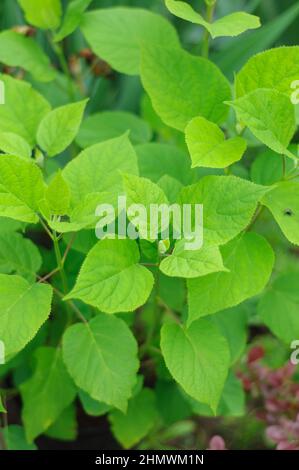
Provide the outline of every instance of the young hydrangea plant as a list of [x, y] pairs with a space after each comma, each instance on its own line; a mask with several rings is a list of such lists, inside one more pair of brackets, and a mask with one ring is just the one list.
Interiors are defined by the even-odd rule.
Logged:
[[[234, 368], [244, 351], [249, 323], [263, 324], [286, 345], [299, 338], [298, 268], [291, 253], [299, 243], [299, 176], [296, 137], [298, 118], [299, 46], [268, 49], [268, 30], [260, 29], [259, 17], [241, 11], [218, 18], [216, 0], [207, 0], [203, 16], [186, 1], [165, 0], [168, 18], [141, 8], [117, 7], [89, 10], [90, 0], [71, 0], [64, 12], [60, 0], [17, 0], [28, 26], [0, 32], [0, 60], [5, 66], [0, 77], [4, 96], [0, 108], [0, 338], [6, 360], [0, 367], [1, 386], [2, 446], [9, 449], [35, 449], [35, 441], [41, 434], [68, 441], [76, 438], [75, 408], [78, 401], [89, 416], [108, 416], [113, 435], [125, 449], [142, 444], [143, 448], [166, 448], [167, 441], [190, 432], [191, 416], [239, 416], [244, 414], [244, 393]], [[147, 238], [147, 227], [138, 227], [142, 238], [96, 238], [97, 206], [101, 203], [115, 204], [119, 195], [126, 195], [132, 204], [150, 205], [164, 203], [203, 205], [203, 247], [189, 251], [173, 236], [161, 241]], [[144, 89], [140, 117], [126, 111], [102, 111], [94, 104], [97, 93], [104, 93], [115, 73]], [[255, 38], [245, 52], [243, 38], [231, 41], [237, 52], [214, 61], [208, 58], [212, 39], [235, 36], [257, 29], [244, 39]], [[171, 21], [192, 23], [202, 40], [201, 54], [186, 52]], [[66, 52], [64, 40], [73, 34], [83, 35], [88, 47], [71, 57]], [[9, 403], [17, 393], [22, 397], [21, 426], [9, 424]], [[47, 43], [48, 55], [34, 36], [37, 28]], [[299, 12], [293, 8], [286, 26]]]

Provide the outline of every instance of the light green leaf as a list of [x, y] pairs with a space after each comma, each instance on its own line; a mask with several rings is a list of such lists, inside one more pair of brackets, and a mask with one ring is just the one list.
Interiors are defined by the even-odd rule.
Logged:
[[264, 196], [261, 202], [270, 210], [285, 236], [292, 243], [299, 245], [299, 183], [290, 181], [278, 184]]
[[91, 4], [92, 0], [73, 0], [68, 2], [66, 10], [61, 27], [57, 34], [54, 36], [54, 40], [57, 42], [61, 41], [75, 31], [80, 24], [82, 20], [82, 16], [85, 11], [88, 7]]
[[32, 153], [30, 145], [26, 141], [25, 139], [18, 135], [14, 133], [8, 132], [0, 132], [0, 148], [4, 153], [19, 156], [27, 159], [31, 157], [31, 153]]
[[17, 0], [24, 11], [27, 22], [42, 29], [49, 29], [53, 30], [59, 27], [61, 19], [62, 13], [62, 8], [60, 0]]
[[140, 176], [151, 179], [153, 182], [157, 183], [163, 176], [168, 175], [180, 181], [183, 185], [190, 184], [192, 180], [192, 172], [190, 168], [190, 159], [187, 152], [173, 145], [154, 143], [149, 143], [147, 144], [139, 145], [135, 147], [138, 158], [138, 163], [140, 172]]
[[62, 355], [61, 350], [49, 347], [41, 347], [34, 354], [36, 364], [32, 376], [25, 382], [21, 386], [21, 394], [23, 403], [22, 418], [25, 428], [27, 439], [31, 442], [55, 423], [65, 408], [67, 408], [73, 401], [76, 395], [76, 389], [70, 377], [62, 360]]
[[245, 300], [258, 294], [262, 291], [268, 282], [272, 272], [274, 261], [274, 254], [272, 248], [264, 238], [254, 233], [245, 233], [221, 248], [224, 265], [229, 269], [229, 272], [222, 272], [209, 274], [206, 276], [188, 280], [188, 294], [189, 306], [188, 323], [189, 325], [200, 317], [214, 313], [239, 304]]
[[65, 105], [55, 109], [44, 117], [39, 126], [37, 133], [37, 141], [41, 148], [46, 152], [49, 157], [52, 157], [64, 151], [69, 146], [76, 136], [80, 127], [87, 100], [85, 100], [78, 102]]
[[63, 215], [67, 214], [70, 207], [71, 193], [68, 185], [61, 173], [59, 170], [51, 181], [45, 193], [46, 201], [49, 207], [50, 213], [56, 215]]
[[288, 47], [279, 47], [265, 51], [251, 57], [246, 64], [237, 75], [235, 83], [236, 93], [237, 98], [241, 97], [251, 92], [261, 88], [268, 88], [286, 94], [290, 98], [294, 90], [290, 87], [293, 81], [298, 80], [299, 74], [299, 46], [290, 46]]
[[7, 274], [17, 274], [24, 277], [28, 280], [34, 282], [36, 276], [35, 275], [41, 267], [42, 260], [38, 249], [31, 240], [24, 238], [20, 233], [0, 233], [0, 272]]
[[203, 204], [203, 235], [204, 243], [216, 245], [221, 245], [226, 243], [237, 235], [248, 226], [251, 220], [257, 207], [257, 203], [268, 190], [268, 188], [256, 185], [235, 176], [208, 176], [203, 178], [197, 183], [183, 189], [180, 196], [180, 204]]
[[85, 391], [94, 399], [115, 407], [126, 412], [128, 399], [132, 396], [132, 390], [136, 382], [136, 376], [139, 365], [137, 354], [137, 343], [131, 332], [125, 323], [117, 317], [99, 314], [88, 323], [74, 325], [66, 330], [63, 340], [63, 357], [69, 371], [77, 386]]
[[166, 124], [179, 130], [183, 131], [191, 119], [197, 116], [202, 116], [215, 123], [220, 123], [225, 119], [228, 113], [228, 108], [223, 102], [230, 99], [231, 93], [230, 86], [227, 80], [218, 68], [211, 62], [204, 58], [191, 55], [182, 49], [157, 46], [151, 44], [142, 48], [141, 75], [143, 85], [150, 97], [154, 108], [157, 113]]
[[124, 8], [118, 7], [93, 11], [85, 14], [81, 27], [86, 40], [96, 54], [111, 65], [117, 71], [131, 75], [138, 75], [140, 71], [140, 49], [143, 44], [158, 44], [162, 46], [179, 47], [179, 42], [177, 34], [175, 30], [170, 23], [161, 16], [146, 10], [135, 8]]
[[41, 171], [35, 163], [18, 157], [7, 155], [0, 155], [0, 216], [10, 217], [25, 222], [37, 222], [38, 218], [36, 214], [38, 212], [39, 202], [44, 198], [44, 185]]
[[254, 136], [271, 149], [280, 154], [286, 155], [295, 158], [287, 149], [296, 130], [295, 117], [295, 109], [289, 98], [285, 95], [274, 90], [266, 89], [258, 89], [230, 103], [235, 110], [239, 121], [243, 124], [248, 127]]
[[88, 117], [83, 122], [77, 137], [76, 141], [80, 147], [85, 148], [91, 145], [94, 145], [102, 141], [118, 137], [128, 131], [129, 131], [129, 137], [133, 144], [141, 144], [150, 141], [152, 136], [152, 132], [147, 123], [137, 116], [131, 113], [122, 111], [104, 111], [106, 112], [97, 113]]
[[119, 193], [123, 193], [121, 172], [138, 174], [137, 158], [134, 150], [130, 142], [127, 133], [117, 138], [109, 140], [87, 148], [83, 151], [65, 167], [62, 174], [70, 187], [72, 195], [72, 202], [76, 204], [80, 203], [87, 194], [98, 192], [110, 192], [116, 199]]
[[258, 17], [244, 12], [236, 12], [221, 18], [212, 23], [208, 22], [187, 3], [182, 1], [170, 0], [165, 0], [165, 3], [169, 11], [176, 16], [185, 20], [202, 26], [207, 29], [213, 38], [224, 36], [237, 36], [250, 29], [255, 29], [260, 27], [260, 21]]
[[160, 206], [161, 205], [168, 205], [168, 201], [162, 189], [157, 185], [148, 179], [139, 177], [134, 175], [123, 174], [123, 182], [124, 188], [127, 198], [127, 206], [133, 205], [141, 205], [144, 210], [145, 208], [145, 213], [137, 215], [135, 211], [127, 213], [129, 219], [134, 226], [136, 226], [141, 238], [148, 239], [146, 240], [156, 239], [158, 233], [160, 233], [161, 229], [166, 227], [162, 227], [159, 217], [156, 220], [150, 216], [150, 206], [153, 204]]
[[191, 397], [210, 406], [215, 413], [221, 396], [221, 395], [228, 372], [230, 357], [228, 345], [226, 340], [220, 333], [217, 327], [205, 319], [200, 319], [193, 323], [188, 329], [176, 324], [166, 324], [162, 327], [161, 334], [161, 348], [167, 367], [174, 378]]
[[28, 451], [37, 450], [37, 446], [33, 443], [29, 443], [26, 438], [24, 428], [18, 425], [10, 425], [4, 428], [3, 431], [4, 438], [7, 450], [16, 451]]
[[29, 83], [15, 79], [7, 75], [0, 75], [0, 80], [3, 81], [5, 89], [5, 104], [0, 106], [0, 132], [11, 132], [17, 134], [28, 142], [29, 145], [33, 147], [36, 141], [36, 134], [38, 126], [41, 120], [51, 109], [50, 104], [37, 92], [33, 89]]
[[149, 433], [155, 424], [157, 419], [157, 412], [154, 392], [148, 388], [144, 388], [141, 392], [129, 400], [127, 413], [125, 414], [118, 410], [113, 410], [108, 417], [111, 424], [111, 428], [114, 435], [124, 448], [128, 449], [134, 446]]
[[268, 290], [261, 299], [258, 306], [258, 312], [261, 318], [272, 332], [277, 337], [289, 345], [291, 344], [294, 339], [298, 339], [299, 335], [299, 318], [298, 314], [299, 304], [298, 279], [298, 273], [291, 273], [289, 274], [284, 274], [275, 279], [275, 280]]
[[20, 67], [28, 72], [30, 72], [34, 78], [39, 81], [46, 82], [53, 80], [56, 75], [55, 69], [51, 67], [49, 58], [43, 51], [35, 40], [22, 34], [8, 30], [0, 33], [0, 61], [9, 66], [16, 67]]
[[225, 136], [221, 129], [215, 124], [202, 117], [197, 117], [190, 121], [185, 130], [186, 141], [191, 157], [193, 167], [224, 168], [241, 159], [246, 149], [247, 144], [244, 138], [236, 137], [226, 140], [225, 141]]
[[94, 230], [97, 224], [99, 218], [95, 215], [96, 213], [96, 208], [101, 204], [113, 203], [113, 200], [111, 198], [111, 194], [104, 192], [102, 193], [91, 193], [87, 195], [83, 198], [82, 202], [76, 205], [68, 211], [69, 215], [69, 221], [66, 222], [55, 219], [50, 218], [47, 220], [50, 227], [57, 232], [63, 233], [67, 233], [81, 230], [84, 228], [92, 229]]
[[79, 390], [79, 397], [85, 412], [89, 415], [92, 416], [102, 416], [106, 414], [111, 408], [110, 406], [104, 403], [94, 399], [87, 393], [83, 390]]
[[46, 431], [45, 435], [53, 439], [57, 439], [63, 441], [74, 441], [77, 436], [77, 432], [76, 407], [73, 402], [71, 405], [64, 409], [56, 421]]
[[226, 271], [226, 269], [223, 264], [221, 253], [218, 247], [205, 247], [205, 246], [198, 250], [185, 250], [185, 240], [179, 240], [176, 244], [172, 254], [164, 259], [163, 260], [160, 265], [160, 270], [165, 274], [169, 276], [176, 277], [193, 278], [206, 275], [213, 272]]
[[140, 257], [138, 247], [135, 241], [128, 239], [105, 239], [98, 242], [91, 250], [88, 254], [82, 266], [77, 280], [73, 289], [65, 298], [65, 300], [74, 298], [79, 299], [88, 304], [95, 306], [100, 310], [107, 313], [112, 313], [133, 311], [145, 303], [149, 296], [153, 286], [154, 281], [152, 273], [144, 267], [138, 264]]
[[24, 279], [18, 276], [1, 274], [0, 275], [0, 337], [5, 346], [5, 353], [7, 357], [15, 354], [25, 347], [28, 342], [32, 340], [42, 325], [47, 319], [50, 313], [52, 296], [52, 289], [49, 285], [43, 284], [30, 284]]

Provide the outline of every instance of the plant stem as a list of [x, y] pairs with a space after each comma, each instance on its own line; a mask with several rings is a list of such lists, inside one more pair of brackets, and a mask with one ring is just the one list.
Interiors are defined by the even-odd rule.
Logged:
[[[202, 56], [206, 58], [210, 57], [209, 56], [210, 37], [210, 33], [206, 28], [203, 36], [202, 51]], [[216, 0], [215, 1], [215, 2], [211, 4], [208, 4], [206, 10], [206, 21], [210, 23], [212, 22], [216, 5]]]
[[286, 176], [286, 159], [285, 155], [282, 155], [282, 180], [285, 180]]
[[63, 48], [61, 43], [55, 43], [53, 39], [52, 35], [49, 36], [49, 41], [53, 50], [57, 56], [60, 66], [68, 81], [68, 94], [71, 102], [75, 100], [75, 95], [73, 85], [73, 79], [69, 69], [69, 67], [63, 51]]
[[53, 235], [53, 240], [54, 248], [57, 264], [57, 269], [59, 270], [63, 287], [64, 293], [66, 294], [68, 290], [67, 278], [66, 277], [64, 269], [64, 265], [63, 258], [62, 258], [59, 246], [59, 241], [58, 243], [56, 232], [54, 232]]

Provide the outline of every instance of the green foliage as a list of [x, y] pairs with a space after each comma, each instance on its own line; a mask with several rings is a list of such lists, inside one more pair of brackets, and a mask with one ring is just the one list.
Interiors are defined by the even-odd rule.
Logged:
[[151, 44], [142, 47], [141, 74], [143, 86], [150, 97], [154, 108], [157, 113], [166, 124], [179, 130], [183, 131], [191, 119], [199, 115], [217, 124], [225, 120], [229, 109], [223, 102], [229, 100], [231, 95], [230, 86], [227, 80], [218, 68], [211, 62], [203, 58], [194, 56], [179, 48], [163, 47]]
[[32, 376], [26, 382], [21, 385], [21, 394], [24, 407], [23, 408], [22, 416], [28, 441], [31, 442], [39, 435], [45, 431], [56, 422], [63, 410], [65, 410], [74, 399], [76, 394], [76, 390], [66, 370], [66, 368], [62, 360], [61, 349], [44, 347], [37, 350], [35, 354], [35, 358], [36, 364]]
[[162, 17], [149, 11], [139, 9], [117, 8], [112, 8], [93, 11], [85, 14], [81, 27], [85, 37], [94, 52], [112, 65], [114, 69], [120, 72], [131, 75], [137, 75], [140, 71], [140, 51], [143, 44], [155, 44], [163, 46], [179, 47], [179, 41], [175, 29]]
[[260, 21], [258, 17], [244, 12], [237, 12], [226, 16], [212, 23], [208, 22], [187, 3], [182, 1], [172, 0], [165, 0], [166, 5], [170, 12], [180, 18], [202, 26], [211, 34], [212, 38], [216, 38], [220, 36], [237, 36], [249, 29], [257, 29], [260, 25]]
[[220, 333], [217, 327], [205, 319], [200, 319], [187, 328], [176, 324], [165, 324], [162, 329], [161, 334], [161, 346], [167, 367], [174, 378], [190, 396], [201, 402], [208, 404], [215, 413], [217, 407], [228, 371], [230, 357], [228, 345], [225, 339]]
[[[221, 417], [216, 426], [238, 428], [236, 418], [249, 414], [239, 374], [245, 363], [246, 344], [257, 336], [267, 352], [270, 341], [285, 352], [299, 336], [298, 305], [299, 185], [298, 156], [298, 115], [299, 46], [274, 47], [291, 41], [286, 30], [299, 13], [295, 4], [261, 28], [259, 18], [251, 13], [259, 12], [264, 19], [267, 8], [250, 1], [243, 12], [216, 1], [192, 2], [165, 0], [166, 9], [151, 1], [117, 1], [93, 2], [89, 0], [11, 0], [2, 12], [4, 30], [0, 32], [0, 249], [0, 401], [1, 425], [0, 446], [10, 450], [36, 450], [35, 440], [40, 436], [62, 441], [75, 440], [79, 431], [76, 417], [85, 414], [107, 422], [118, 444], [125, 448], [206, 448], [205, 430], [198, 417]], [[164, 224], [162, 218], [151, 219], [152, 205], [174, 209]], [[187, 204], [190, 209], [189, 227], [178, 240], [178, 230]], [[191, 231], [204, 235], [195, 249], [190, 248]], [[202, 207], [202, 221], [195, 216], [198, 205]], [[120, 207], [119, 197], [126, 198], [127, 207]], [[124, 234], [123, 222], [131, 229]], [[104, 215], [98, 208], [104, 203]], [[140, 207], [145, 217], [138, 217]]]
[[94, 399], [115, 407], [126, 413], [128, 399], [132, 396], [132, 390], [136, 382], [136, 375], [139, 364], [137, 358], [137, 344], [131, 332], [124, 322], [118, 318], [101, 314], [92, 319], [89, 323], [78, 324], [71, 327], [66, 331], [63, 340], [63, 356], [69, 372], [76, 384]]

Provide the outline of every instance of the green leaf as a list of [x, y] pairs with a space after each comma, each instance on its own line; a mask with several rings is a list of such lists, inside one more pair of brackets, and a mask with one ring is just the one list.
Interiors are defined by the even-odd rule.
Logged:
[[261, 202], [270, 210], [285, 236], [292, 243], [299, 245], [299, 183], [290, 181], [278, 184], [264, 196]]
[[154, 281], [152, 273], [144, 267], [138, 264], [140, 257], [138, 247], [135, 241], [128, 239], [105, 239], [98, 242], [91, 250], [88, 254], [82, 266], [77, 280], [73, 289], [65, 298], [65, 300], [74, 298], [96, 307], [100, 310], [107, 313], [112, 313], [133, 311], [145, 303], [149, 296], [153, 286]]
[[111, 408], [110, 406], [104, 403], [94, 399], [87, 393], [83, 390], [79, 390], [79, 397], [82, 404], [83, 408], [86, 413], [87, 414], [91, 416], [102, 416], [106, 414]]
[[49, 285], [43, 284], [30, 284], [24, 279], [19, 276], [0, 274], [0, 337], [5, 346], [5, 353], [7, 357], [17, 353], [25, 347], [28, 342], [32, 340], [40, 328], [47, 319], [50, 313], [52, 297], [52, 289]]
[[25, 222], [37, 222], [38, 218], [36, 214], [38, 212], [39, 204], [44, 195], [44, 185], [41, 171], [34, 162], [24, 160], [24, 159], [10, 155], [0, 155], [0, 215], [13, 218]]
[[85, 14], [81, 27], [85, 38], [94, 52], [100, 57], [111, 65], [113, 69], [125, 74], [134, 75], [138, 75], [140, 71], [140, 49], [143, 44], [156, 44], [174, 47], [179, 47], [179, 42], [177, 34], [175, 30], [170, 23], [161, 16], [146, 10], [135, 8], [124, 8], [118, 7], [93, 11]]
[[164, 176], [167, 175], [174, 178], [184, 184], [190, 184], [192, 180], [192, 172], [190, 168], [190, 161], [187, 152], [173, 145], [157, 143], [149, 143], [147, 144], [139, 145], [135, 147], [138, 158], [138, 163], [140, 172], [140, 176], [150, 179], [156, 183]]
[[[257, 156], [253, 162], [250, 168], [250, 174], [251, 178], [254, 183], [263, 185], [270, 186], [282, 180], [284, 176], [283, 173], [283, 163], [281, 155], [276, 153], [270, 149], [266, 149], [266, 150]], [[295, 169], [296, 162], [292, 159], [286, 157], [286, 176]]]
[[268, 190], [268, 188], [256, 185], [235, 176], [206, 176], [197, 183], [193, 185], [183, 188], [180, 197], [180, 204], [203, 204], [203, 235], [204, 243], [216, 245], [221, 245], [226, 243], [245, 229], [250, 222], [256, 210], [257, 204], [262, 197]]
[[70, 187], [72, 195], [72, 202], [76, 204], [80, 203], [87, 194], [98, 192], [108, 192], [114, 195], [116, 200], [117, 195], [123, 192], [121, 172], [138, 174], [137, 158], [134, 150], [130, 142], [127, 133], [117, 138], [109, 140], [87, 148], [83, 151], [63, 169], [63, 176], [68, 183]]
[[152, 204], [160, 206], [161, 204], [167, 205], [168, 201], [162, 189], [157, 185], [148, 179], [139, 177], [134, 175], [123, 174], [123, 182], [124, 188], [127, 198], [127, 206], [133, 205], [141, 205], [144, 210], [145, 208], [145, 213], [137, 216], [135, 211], [127, 213], [128, 217], [131, 222], [137, 229], [141, 238], [149, 240], [155, 240], [158, 234], [162, 229], [161, 222], [158, 217], [154, 221], [154, 217], [150, 217], [150, 208]]
[[268, 290], [261, 299], [258, 306], [258, 312], [262, 320], [272, 332], [276, 336], [287, 344], [290, 345], [293, 340], [299, 338], [299, 318], [298, 313], [299, 303], [298, 280], [298, 273], [291, 273], [289, 274], [284, 274], [275, 279], [275, 280]]
[[268, 282], [272, 272], [274, 261], [274, 254], [272, 248], [264, 238], [254, 233], [245, 233], [227, 244], [220, 249], [223, 259], [224, 264], [229, 271], [209, 274], [206, 276], [188, 280], [188, 292], [189, 306], [188, 323], [189, 325], [200, 317], [214, 313], [239, 304], [245, 300], [258, 294], [262, 291]]
[[260, 27], [260, 21], [258, 17], [244, 12], [236, 12], [221, 18], [212, 23], [208, 22], [187, 3], [182, 1], [170, 0], [165, 0], [165, 3], [169, 11], [176, 16], [190, 22], [203, 26], [211, 34], [212, 38], [223, 36], [237, 36], [250, 29], [255, 29]]
[[189, 328], [185, 328], [177, 324], [166, 324], [162, 327], [161, 334], [161, 348], [167, 367], [174, 378], [191, 397], [210, 406], [215, 413], [216, 411], [227, 375], [230, 359], [229, 348], [226, 340], [220, 333], [217, 327], [205, 319], [200, 319], [193, 323]]
[[49, 207], [50, 213], [56, 215], [63, 215], [67, 214], [70, 207], [71, 193], [69, 187], [67, 183], [63, 177], [61, 171], [58, 171], [54, 177], [51, 181], [45, 193], [46, 201]]
[[134, 446], [144, 438], [147, 436], [156, 423], [157, 417], [157, 412], [154, 392], [148, 388], [144, 388], [140, 393], [135, 396], [129, 401], [128, 406], [127, 413], [125, 414], [118, 410], [113, 410], [109, 415], [109, 420], [111, 424], [111, 428], [114, 435], [124, 448], [128, 449]]
[[[225, 417], [237, 417], [244, 416], [246, 410], [245, 407], [245, 395], [242, 384], [235, 376], [231, 371], [230, 371], [224, 386], [223, 392], [216, 412], [216, 416]], [[214, 414], [210, 407], [202, 403], [196, 402], [195, 400], [189, 401], [192, 407], [193, 413], [202, 416], [213, 417]]]
[[10, 217], [21, 221], [35, 223], [38, 219], [37, 214], [39, 207], [39, 202], [44, 198], [44, 185], [41, 171], [36, 164], [18, 157], [7, 155], [0, 155], [0, 216]]
[[24, 230], [26, 225], [26, 224], [9, 218], [1, 217], [0, 218], [0, 232], [1, 234], [6, 233], [11, 233], [20, 230]]
[[20, 136], [14, 133], [8, 132], [0, 132], [0, 148], [3, 152], [7, 154], [16, 155], [27, 159], [31, 157], [31, 153], [32, 153], [30, 145]]
[[23, 450], [28, 451], [37, 450], [37, 446], [33, 443], [29, 443], [26, 438], [24, 428], [18, 425], [9, 425], [3, 429], [3, 433], [6, 446], [7, 450], [16, 451], [21, 451]]
[[225, 119], [228, 113], [228, 108], [223, 102], [230, 99], [231, 93], [230, 86], [227, 80], [218, 68], [213, 63], [202, 57], [196, 57], [181, 49], [151, 45], [142, 48], [141, 73], [143, 86], [150, 97], [154, 108], [157, 113], [166, 124], [179, 130], [183, 131], [191, 119], [199, 115], [204, 117], [213, 122], [220, 123]]
[[169, 276], [176, 277], [193, 278], [206, 275], [210, 273], [221, 271], [227, 271], [223, 264], [221, 253], [218, 247], [203, 247], [198, 250], [185, 250], [185, 240], [176, 241], [175, 247], [171, 255], [162, 260], [160, 266], [160, 270], [165, 274]]
[[76, 136], [80, 127], [87, 100], [85, 100], [78, 102], [65, 105], [53, 110], [42, 119], [37, 132], [37, 141], [41, 148], [46, 152], [49, 157], [52, 157], [64, 151], [69, 146]]
[[42, 29], [49, 29], [53, 30], [59, 27], [61, 19], [62, 13], [62, 8], [60, 0], [17, 0], [24, 11], [27, 22]]
[[171, 204], [176, 203], [183, 186], [181, 182], [174, 178], [166, 174], [162, 177], [160, 179], [157, 184], [162, 190], [165, 193], [166, 197]]
[[42, 82], [47, 82], [53, 80], [56, 75], [55, 69], [51, 67], [49, 58], [48, 57], [39, 46], [38, 43], [31, 38], [17, 32], [8, 30], [0, 33], [0, 61], [9, 66], [14, 67], [20, 67], [28, 72], [30, 72], [35, 79]]
[[15, 79], [7, 75], [0, 75], [0, 80], [3, 81], [5, 89], [5, 104], [0, 106], [0, 132], [11, 132], [17, 134], [28, 142], [29, 146], [33, 147], [36, 141], [36, 134], [38, 126], [41, 120], [51, 109], [50, 104], [37, 92], [33, 89], [29, 83]]
[[293, 91], [291, 87], [292, 82], [298, 79], [299, 73], [299, 46], [291, 46], [287, 47], [279, 47], [262, 52], [250, 58], [246, 64], [236, 76], [235, 85], [237, 99], [251, 92], [261, 88], [268, 88], [286, 94], [290, 98]]
[[0, 272], [7, 274], [17, 274], [24, 277], [29, 281], [34, 282], [36, 275], [42, 264], [42, 260], [38, 249], [31, 240], [24, 238], [20, 233], [0, 233]]
[[57, 439], [63, 441], [74, 441], [77, 436], [77, 430], [76, 409], [76, 405], [72, 404], [64, 409], [56, 421], [47, 430], [45, 434], [49, 437], [53, 439]]
[[[95, 229], [98, 221], [96, 214], [97, 205], [111, 203], [115, 202], [111, 198], [111, 194], [104, 192], [102, 193], [91, 193], [85, 196], [82, 201], [76, 205], [68, 211], [69, 219], [70, 220], [66, 222], [55, 219], [53, 220], [50, 216], [47, 220], [48, 224], [51, 228], [57, 232], [64, 233], [74, 232], [84, 229], [82, 228], [91, 229], [91, 228]], [[44, 208], [47, 210], [47, 207]]]
[[202, 117], [197, 117], [190, 121], [185, 130], [186, 141], [191, 157], [193, 167], [224, 168], [241, 159], [246, 149], [247, 144], [244, 138], [236, 137], [226, 140], [225, 141], [225, 136], [221, 129], [215, 124]]
[[118, 137], [128, 131], [130, 132], [129, 137], [133, 144], [141, 144], [150, 141], [152, 136], [152, 132], [147, 123], [137, 116], [131, 113], [123, 111], [107, 111], [99, 113], [93, 114], [83, 121], [82, 125], [78, 134], [76, 141], [80, 147], [85, 148], [91, 145], [94, 145], [102, 141]]
[[155, 388], [156, 394], [157, 407], [160, 415], [163, 419], [163, 421], [167, 427], [172, 424], [190, 417], [192, 413], [191, 408], [187, 399], [183, 393], [181, 389], [175, 382], [171, 381], [162, 380], [158, 380]]
[[21, 385], [21, 392], [23, 404], [22, 417], [28, 441], [31, 442], [55, 423], [65, 408], [67, 408], [74, 400], [76, 393], [76, 389], [70, 377], [62, 360], [62, 355], [61, 350], [49, 347], [41, 347], [34, 354], [36, 364], [32, 375], [26, 382]]
[[275, 90], [265, 89], [258, 89], [230, 103], [235, 110], [239, 121], [243, 124], [248, 127], [254, 136], [271, 149], [280, 154], [286, 155], [295, 158], [287, 149], [296, 130], [295, 115], [295, 109], [289, 98], [285, 95]]
[[234, 364], [241, 356], [244, 351], [246, 345], [247, 339], [247, 322], [248, 314], [246, 309], [241, 305], [240, 306], [231, 308], [217, 313], [213, 315], [212, 319], [218, 326], [220, 330], [223, 335], [227, 340], [229, 345], [231, 358], [231, 363]]
[[94, 399], [115, 407], [126, 412], [128, 399], [132, 396], [132, 390], [136, 382], [136, 376], [139, 365], [137, 357], [137, 343], [131, 332], [125, 323], [117, 317], [99, 314], [88, 323], [74, 325], [67, 329], [63, 338], [63, 357], [69, 371], [77, 386], [85, 391]]
[[55, 34], [54, 38], [55, 42], [61, 41], [75, 31], [80, 24], [82, 20], [82, 16], [85, 11], [88, 7], [91, 4], [92, 0], [73, 0], [68, 3], [66, 10], [61, 27], [57, 34]]

